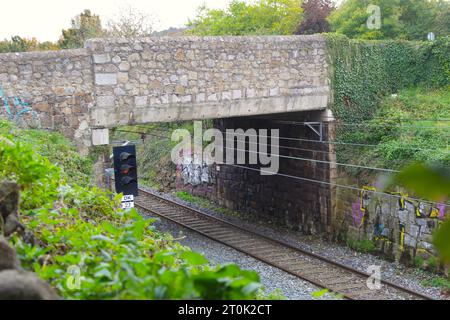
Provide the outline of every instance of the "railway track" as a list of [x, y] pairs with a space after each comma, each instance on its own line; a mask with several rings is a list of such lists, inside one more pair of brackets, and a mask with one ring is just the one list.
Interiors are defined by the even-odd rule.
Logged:
[[235, 249], [267, 264], [277, 268], [320, 287], [342, 295], [345, 299], [358, 300], [387, 300], [398, 299], [421, 300], [430, 300], [430, 297], [387, 281], [381, 281], [381, 288], [377, 290], [371, 290], [366, 286], [369, 275], [344, 265], [296, 247], [282, 241], [276, 240], [234, 224], [209, 215], [189, 207], [176, 203], [144, 190], [140, 188], [140, 194], [136, 199], [136, 206], [144, 212], [164, 218], [222, 244]]

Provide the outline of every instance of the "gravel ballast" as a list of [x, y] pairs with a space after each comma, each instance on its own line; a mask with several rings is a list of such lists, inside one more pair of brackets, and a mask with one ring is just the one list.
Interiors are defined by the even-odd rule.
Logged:
[[[383, 279], [425, 294], [437, 299], [450, 299], [443, 295], [440, 289], [432, 287], [424, 287], [421, 283], [436, 276], [427, 272], [419, 271], [415, 268], [411, 268], [395, 262], [391, 262], [377, 256], [356, 252], [345, 246], [332, 242], [326, 241], [316, 236], [305, 235], [288, 229], [271, 225], [261, 221], [246, 221], [242, 219], [219, 213], [211, 209], [206, 209], [180, 199], [174, 194], [159, 193], [152, 189], [145, 188], [165, 198], [194, 208], [211, 215], [239, 225], [245, 228], [282, 241], [352, 267], [363, 272], [367, 272], [370, 266], [380, 266]], [[190, 230], [183, 228], [182, 232], [187, 237], [179, 242], [190, 247], [195, 251], [202, 252], [213, 263], [233, 262], [247, 269], [252, 269], [260, 273], [264, 285], [272, 290], [279, 287], [288, 299], [311, 299], [311, 293], [320, 289], [287, 273], [252, 258], [247, 255], [206, 238]], [[161, 226], [170, 231], [180, 232], [180, 227], [166, 221], [161, 221]], [[176, 239], [178, 234], [171, 232]]]
[[[294, 300], [311, 300], [313, 293], [322, 289], [298, 278], [277, 268], [272, 267], [241, 252], [214, 241], [195, 232], [164, 219], [156, 218], [155, 227], [160, 231], [170, 233], [181, 244], [189, 247], [194, 251], [201, 253], [210, 261], [211, 265], [230, 263], [234, 263], [247, 270], [253, 270], [259, 273], [261, 281], [265, 288], [265, 293], [269, 293], [278, 288], [287, 299]], [[327, 299], [332, 298], [327, 295], [322, 298]]]

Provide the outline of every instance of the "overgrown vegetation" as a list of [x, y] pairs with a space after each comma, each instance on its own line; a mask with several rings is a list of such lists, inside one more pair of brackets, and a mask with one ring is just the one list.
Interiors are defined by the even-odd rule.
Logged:
[[[69, 183], [76, 183], [82, 186], [86, 186], [90, 184], [92, 171], [93, 159], [80, 156], [74, 144], [70, 143], [61, 133], [33, 129], [23, 130], [19, 128], [11, 122], [0, 119], [0, 136], [3, 137], [3, 143], [7, 144], [5, 138], [13, 141], [17, 144], [10, 149], [19, 148], [27, 149], [30, 148], [28, 158], [37, 158], [36, 163], [49, 161], [51, 163], [55, 164], [57, 168], [61, 171], [62, 178], [66, 179]], [[27, 163], [24, 159], [23, 163], [19, 162], [14, 164], [19, 169]], [[26, 157], [25, 151], [16, 156]], [[28, 174], [32, 174], [32, 168]]]
[[[412, 161], [436, 161], [445, 165], [449, 163], [448, 148], [448, 124], [447, 120], [450, 116], [448, 87], [450, 83], [449, 56], [450, 42], [448, 38], [432, 43], [419, 43], [396, 41], [372, 42], [346, 39], [348, 38], [329, 33], [327, 40], [330, 56], [334, 94], [333, 111], [337, 121], [337, 140], [351, 145], [336, 144], [339, 161], [343, 162], [397, 169]], [[353, 169], [345, 170], [355, 177], [361, 174], [361, 170]], [[348, 152], [356, 147], [360, 152]]]
[[[346, 0], [329, 17], [332, 31], [345, 35], [351, 38], [368, 39], [372, 40], [381, 39], [425, 40], [428, 33], [432, 31], [439, 37], [448, 36], [450, 32], [450, 5], [448, 1], [444, 0], [436, 0], [431, 1], [425, 0]], [[379, 20], [380, 28], [367, 28], [367, 21], [376, 22], [377, 17], [372, 17], [378, 13], [372, 6], [378, 6], [380, 13]]]
[[[173, 241], [171, 237], [157, 232], [152, 225], [152, 220], [145, 220], [135, 210], [123, 211], [119, 206], [119, 196], [113, 197], [109, 193], [90, 186], [79, 186], [73, 176], [59, 166], [76, 166], [71, 157], [51, 161], [43, 155], [50, 134], [32, 130], [21, 130], [2, 120], [0, 146], [0, 179], [16, 180], [22, 189], [21, 212], [21, 222], [34, 234], [34, 240], [14, 236], [11, 241], [15, 244], [23, 266], [33, 271], [53, 285], [64, 298], [73, 299], [157, 299], [249, 299], [261, 296], [259, 278], [256, 272], [242, 270], [233, 264], [211, 267], [204, 257]], [[64, 138], [55, 134], [54, 140], [61, 145], [70, 145]], [[65, 146], [70, 153], [73, 147]]]
[[302, 1], [298, 0], [261, 0], [249, 3], [239, 0], [233, 0], [225, 10], [219, 9], [211, 9], [204, 6], [200, 7], [196, 17], [188, 23], [190, 33], [203, 36], [212, 35], [285, 35], [293, 34], [302, 19], [302, 14], [303, 10], [301, 6]]
[[339, 120], [348, 121], [358, 121], [372, 119], [375, 114], [382, 99], [389, 94], [396, 93], [405, 88], [421, 86], [428, 88], [447, 87], [450, 83], [450, 39], [446, 38], [430, 43], [426, 43], [399, 41], [369, 41], [351, 40], [343, 36], [332, 34], [327, 34], [327, 44], [332, 70], [332, 80], [334, 92], [334, 102], [332, 108], [335, 115]]
[[349, 237], [346, 240], [346, 242], [347, 246], [356, 251], [363, 253], [370, 253], [375, 251], [376, 250], [376, 246], [374, 242], [369, 239], [366, 238], [359, 240], [355, 238]]
[[212, 206], [210, 202], [206, 199], [192, 195], [192, 194], [186, 191], [177, 191], [176, 194], [177, 197], [187, 202], [191, 203], [196, 204], [205, 208], [211, 208]]
[[422, 280], [422, 285], [428, 287], [434, 287], [439, 288], [447, 292], [450, 292], [450, 280], [445, 278], [439, 277], [435, 277], [431, 279], [427, 279], [423, 281]]
[[[449, 123], [446, 119], [450, 119], [450, 93], [446, 88], [436, 89], [427, 89], [422, 87], [401, 90], [395, 97], [390, 95], [382, 99], [373, 119], [363, 122], [342, 123], [337, 125], [340, 133], [339, 139], [351, 143], [367, 144], [371, 146], [357, 148], [362, 152], [354, 153], [346, 152], [349, 147], [345, 146], [337, 146], [340, 161], [348, 163], [356, 163], [368, 166], [383, 168], [400, 169], [413, 162], [435, 163], [444, 166], [450, 166], [450, 157], [448, 139], [450, 132]], [[346, 171], [356, 177], [364, 173], [362, 169], [351, 168]]]

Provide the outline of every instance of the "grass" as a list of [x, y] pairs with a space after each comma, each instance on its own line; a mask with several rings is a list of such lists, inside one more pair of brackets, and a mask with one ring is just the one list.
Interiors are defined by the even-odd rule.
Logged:
[[213, 206], [210, 201], [204, 198], [196, 196], [193, 195], [188, 192], [184, 191], [176, 191], [176, 196], [181, 199], [192, 204], [196, 204], [197, 205], [206, 208], [211, 209], [214, 207]]
[[447, 291], [450, 291], [450, 280], [442, 277], [434, 277], [436, 278], [428, 279], [424, 280], [421, 282], [423, 286], [428, 287], [433, 287], [443, 289]]
[[186, 191], [178, 191], [174, 194], [180, 199], [203, 208], [212, 210], [217, 213], [220, 214], [235, 217], [243, 217], [240, 213], [223, 207], [217, 206], [214, 204], [209, 200], [205, 198], [193, 195], [190, 193]]
[[366, 239], [359, 240], [355, 238], [349, 237], [346, 241], [347, 246], [356, 251], [363, 253], [370, 253], [375, 251], [376, 247], [373, 241]]
[[60, 133], [41, 130], [30, 129], [24, 130], [17, 127], [14, 123], [4, 120], [0, 120], [0, 135], [9, 137], [14, 141], [19, 141], [31, 146], [35, 152], [49, 159], [52, 164], [59, 166], [62, 170], [63, 176], [71, 183], [76, 183], [83, 186], [87, 186], [91, 183], [91, 179], [93, 163], [93, 159], [80, 156], [74, 144], [71, 142]]
[[[342, 140], [349, 142], [376, 145], [376, 147], [357, 148], [361, 152], [355, 153], [352, 147], [344, 146], [338, 146], [338, 156], [340, 162], [394, 169], [399, 169], [413, 162], [419, 161], [429, 163], [436, 163], [446, 166], [450, 166], [450, 157], [448, 139], [450, 132], [449, 122], [450, 118], [450, 90], [446, 88], [437, 89], [411, 88], [400, 91], [397, 95], [385, 97], [376, 113], [375, 118], [364, 123], [364, 125], [354, 124], [350, 128], [344, 125], [338, 127]], [[367, 171], [362, 169], [345, 169], [350, 175], [357, 176], [368, 175]]]

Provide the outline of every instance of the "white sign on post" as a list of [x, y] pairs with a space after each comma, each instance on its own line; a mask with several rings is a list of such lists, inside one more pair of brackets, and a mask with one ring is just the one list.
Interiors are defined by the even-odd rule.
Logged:
[[127, 209], [134, 208], [134, 196], [132, 195], [123, 195], [122, 199], [122, 203], [121, 204], [123, 209]]
[[122, 209], [127, 209], [134, 208], [134, 202], [122, 202]]
[[134, 196], [132, 195], [123, 195], [122, 200], [122, 202], [134, 201]]

